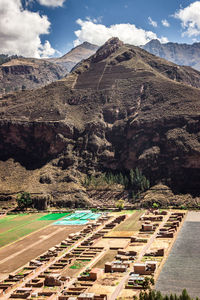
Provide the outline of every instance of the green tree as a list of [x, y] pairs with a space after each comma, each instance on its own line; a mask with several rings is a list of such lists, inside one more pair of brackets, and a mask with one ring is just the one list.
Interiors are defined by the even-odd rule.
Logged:
[[154, 202], [152, 206], [154, 209], [158, 209], [159, 208], [159, 204], [155, 202]]
[[125, 200], [121, 199], [117, 201], [116, 206], [119, 210], [122, 210], [124, 207], [124, 201]]
[[145, 277], [144, 282], [143, 280], [142, 286], [144, 290], [150, 289], [150, 283], [151, 285], [150, 278], [149, 277]]
[[26, 209], [31, 206], [33, 202], [32, 201], [30, 194], [31, 193], [25, 192], [23, 192], [17, 195], [17, 203], [19, 208], [22, 209]]

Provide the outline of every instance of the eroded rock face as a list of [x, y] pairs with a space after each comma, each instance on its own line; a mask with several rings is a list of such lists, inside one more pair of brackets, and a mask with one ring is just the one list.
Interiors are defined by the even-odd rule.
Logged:
[[[64, 80], [52, 84], [34, 92], [26, 92], [3, 98], [0, 104], [0, 158], [3, 166], [7, 163], [7, 159], [13, 159], [17, 162], [16, 166], [12, 164], [13, 168], [20, 173], [18, 186], [22, 180], [23, 175], [19, 168], [21, 164], [27, 176], [33, 184], [23, 183], [23, 188], [49, 193], [60, 204], [72, 202], [76, 207], [81, 203], [85, 205], [89, 200], [81, 183], [84, 174], [109, 170], [117, 170], [124, 171], [138, 167], [150, 178], [152, 184], [162, 181], [178, 192], [184, 193], [189, 192], [195, 195], [199, 194], [198, 184], [200, 179], [200, 90], [197, 85], [200, 80], [200, 73], [195, 70], [195, 80], [193, 70], [183, 68], [156, 57], [134, 46], [123, 45], [119, 40], [113, 39], [99, 49], [95, 55], [85, 61], [79, 66]], [[9, 178], [4, 175], [5, 171], [3, 167], [0, 172], [1, 187], [6, 186], [10, 189], [9, 180], [14, 178], [12, 174]]]

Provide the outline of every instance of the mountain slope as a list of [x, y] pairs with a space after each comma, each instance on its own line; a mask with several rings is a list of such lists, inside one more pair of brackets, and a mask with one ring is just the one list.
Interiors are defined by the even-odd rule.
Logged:
[[152, 40], [142, 47], [142, 48], [151, 53], [162, 58], [164, 58], [177, 64], [180, 65], [190, 66], [198, 70], [200, 70], [200, 43], [195, 43], [191, 45], [187, 44], [182, 44], [174, 43], [170, 42], [165, 44], [161, 44], [158, 40]]
[[83, 60], [86, 59], [95, 53], [98, 48], [98, 46], [91, 44], [87, 42], [84, 42], [84, 43], [74, 48], [66, 54], [59, 58], [53, 58], [48, 60], [52, 62], [53, 62], [62, 67], [63, 68], [65, 68], [67, 72], [70, 72], [73, 67], [78, 63]]
[[71, 50], [70, 52], [59, 58], [45, 59], [39, 59], [15, 57], [10, 57], [3, 55], [0, 57], [1, 61], [6, 61], [0, 65], [0, 94], [6, 93], [14, 91], [18, 91], [24, 89], [30, 90], [31, 89], [36, 89], [58, 80], [62, 78], [71, 71], [74, 66], [82, 60], [90, 56], [95, 53], [98, 47], [86, 42]]
[[[116, 170], [125, 171], [129, 169], [139, 167], [150, 179], [152, 184], [162, 181], [170, 186], [177, 192], [189, 192], [195, 195], [199, 195], [198, 185], [200, 178], [200, 73], [190, 68], [181, 67], [153, 55], [137, 47], [125, 45], [117, 39], [113, 37], [92, 56], [83, 62], [66, 78], [35, 91], [27, 91], [3, 98], [0, 103], [0, 158], [1, 162], [0, 175], [0, 183], [1, 191], [8, 194], [18, 191], [22, 188], [33, 193], [49, 193], [57, 200], [61, 199], [67, 203], [73, 199], [82, 203], [88, 199], [84, 189], [80, 184], [82, 174], [96, 172], [104, 170]], [[12, 169], [7, 177], [8, 171]]]
[[50, 62], [40, 59], [20, 58], [16, 58], [8, 61], [0, 65], [0, 93], [6, 93], [19, 90], [26, 89], [35, 89], [60, 79], [67, 74], [66, 70], [59, 66]]

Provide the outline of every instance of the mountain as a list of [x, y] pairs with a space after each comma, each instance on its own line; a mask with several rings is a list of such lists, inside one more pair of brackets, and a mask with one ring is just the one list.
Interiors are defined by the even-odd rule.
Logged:
[[151, 54], [135, 46], [125, 45], [116, 38], [113, 38], [97, 50], [95, 54], [81, 63], [65, 78], [35, 91], [25, 91], [2, 97], [0, 104], [0, 185], [1, 197], [9, 197], [18, 192], [24, 190], [40, 197], [49, 196], [63, 205], [85, 205], [88, 201], [92, 202], [82, 184], [84, 174], [90, 174], [110, 170], [123, 172], [138, 167], [149, 178], [152, 185], [161, 182], [168, 185], [175, 193], [190, 193], [194, 195], [199, 195], [200, 167], [200, 72], [188, 67], [181, 67]]
[[0, 55], [0, 94], [7, 93], [14, 91], [18, 91], [24, 89], [30, 90], [31, 89], [36, 89], [58, 80], [62, 78], [71, 71], [74, 66], [82, 60], [87, 58], [96, 52], [98, 47], [89, 43], [85, 42], [70, 51], [70, 52], [59, 58], [45, 59], [38, 59], [18, 57], [9, 57], [6, 55]]
[[161, 44], [160, 41], [156, 40], [151, 40], [151, 41], [146, 44], [146, 45], [142, 46], [142, 48], [151, 53], [167, 60], [175, 63], [179, 65], [183, 65], [190, 66], [198, 70], [200, 70], [200, 43], [195, 43], [191, 45], [189, 44], [182, 44], [174, 43], [170, 42], [165, 44]]
[[66, 54], [59, 58], [55, 58], [47, 59], [50, 61], [57, 64], [58, 65], [65, 68], [67, 72], [70, 72], [73, 67], [81, 61], [88, 58], [89, 57], [95, 53], [98, 48], [98, 46], [91, 44], [87, 42], [85, 42], [80, 45], [74, 48]]
[[60, 79], [66, 75], [66, 70], [60, 66], [47, 61], [41, 59], [25, 58], [21, 58], [16, 58], [10, 59], [7, 61], [0, 65], [0, 94], [25, 89], [36, 89], [40, 87], [48, 84], [52, 82]]

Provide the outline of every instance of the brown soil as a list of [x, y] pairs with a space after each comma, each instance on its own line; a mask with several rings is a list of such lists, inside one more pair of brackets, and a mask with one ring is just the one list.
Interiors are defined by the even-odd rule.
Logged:
[[[48, 227], [30, 235], [21, 240], [7, 246], [1, 249], [0, 250], [0, 261], [1, 259], [0, 268], [0, 277], [6, 274], [14, 271], [29, 262], [30, 260], [35, 258], [52, 247], [59, 243], [63, 240], [67, 238], [69, 234], [79, 231], [83, 226], [52, 226], [54, 225]], [[30, 248], [31, 244], [35, 244], [36, 245]], [[17, 251], [19, 253], [17, 256]]]
[[125, 248], [130, 240], [131, 239], [119, 238], [114, 238], [108, 239], [110, 238], [106, 238], [101, 240], [94, 245], [97, 247], [102, 247], [107, 248], [118, 247]]
[[104, 268], [106, 262], [112, 262], [117, 254], [117, 251], [115, 250], [108, 250], [104, 256], [96, 263], [94, 267], [97, 268]]

